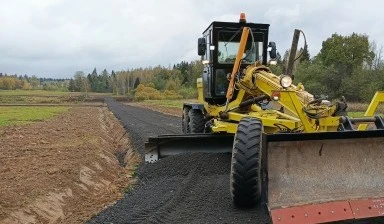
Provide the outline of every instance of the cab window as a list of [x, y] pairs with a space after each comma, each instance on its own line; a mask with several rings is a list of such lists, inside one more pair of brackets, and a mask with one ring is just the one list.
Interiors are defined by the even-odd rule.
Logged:
[[[218, 32], [218, 54], [217, 59], [218, 63], [223, 64], [234, 64], [237, 54], [240, 43], [241, 35], [242, 34], [241, 30], [235, 31], [229, 31], [223, 30]], [[242, 64], [251, 64], [258, 60], [262, 60], [263, 48], [263, 33], [254, 32], [253, 35], [250, 34], [247, 41], [245, 51], [242, 57]]]

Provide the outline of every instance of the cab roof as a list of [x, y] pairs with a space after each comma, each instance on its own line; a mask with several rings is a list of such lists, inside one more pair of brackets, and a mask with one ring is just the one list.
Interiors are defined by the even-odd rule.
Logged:
[[271, 24], [253, 23], [247, 23], [233, 22], [229, 22], [213, 21], [206, 29], [203, 33], [204, 33], [211, 29], [212, 28], [240, 28], [246, 26], [252, 28], [268, 30], [270, 25]]

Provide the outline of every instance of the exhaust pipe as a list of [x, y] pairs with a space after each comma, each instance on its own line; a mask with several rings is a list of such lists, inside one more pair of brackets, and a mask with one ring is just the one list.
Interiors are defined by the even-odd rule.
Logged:
[[293, 72], [294, 63], [297, 58], [296, 57], [297, 48], [300, 35], [301, 30], [295, 29], [292, 42], [290, 53], [288, 61], [287, 69], [286, 70], [285, 75], [291, 76], [292, 80], [294, 79]]

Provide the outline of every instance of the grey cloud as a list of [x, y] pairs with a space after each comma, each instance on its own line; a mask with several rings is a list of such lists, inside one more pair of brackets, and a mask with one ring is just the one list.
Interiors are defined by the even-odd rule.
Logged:
[[369, 4], [361, 0], [320, 1], [310, 0], [292, 1], [278, 0], [265, 2], [261, 1], [197, 0], [176, 1], [172, 0], [149, 0], [143, 1], [109, 0], [41, 0], [37, 1], [19, 0], [8, 1], [0, 0], [0, 72], [24, 74], [33, 74], [49, 77], [71, 77], [77, 69], [89, 73], [95, 66], [99, 69], [123, 69], [160, 64], [166, 66], [184, 60], [198, 59], [196, 52], [196, 40], [212, 20], [224, 20], [237, 21], [240, 12], [246, 12], [248, 21], [271, 24], [270, 39], [276, 41], [281, 54], [289, 47], [294, 27], [305, 31], [312, 56], [321, 49], [321, 42], [333, 33], [348, 34], [355, 32], [367, 34], [380, 45], [384, 35], [384, 31], [381, 27], [384, 17], [380, 10], [384, 4], [380, 1], [373, 1]]

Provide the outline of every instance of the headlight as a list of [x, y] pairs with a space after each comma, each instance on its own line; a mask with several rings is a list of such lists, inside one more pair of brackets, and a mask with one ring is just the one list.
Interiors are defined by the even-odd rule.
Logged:
[[292, 83], [292, 78], [289, 76], [283, 75], [280, 79], [280, 83], [283, 88], [288, 88]]

